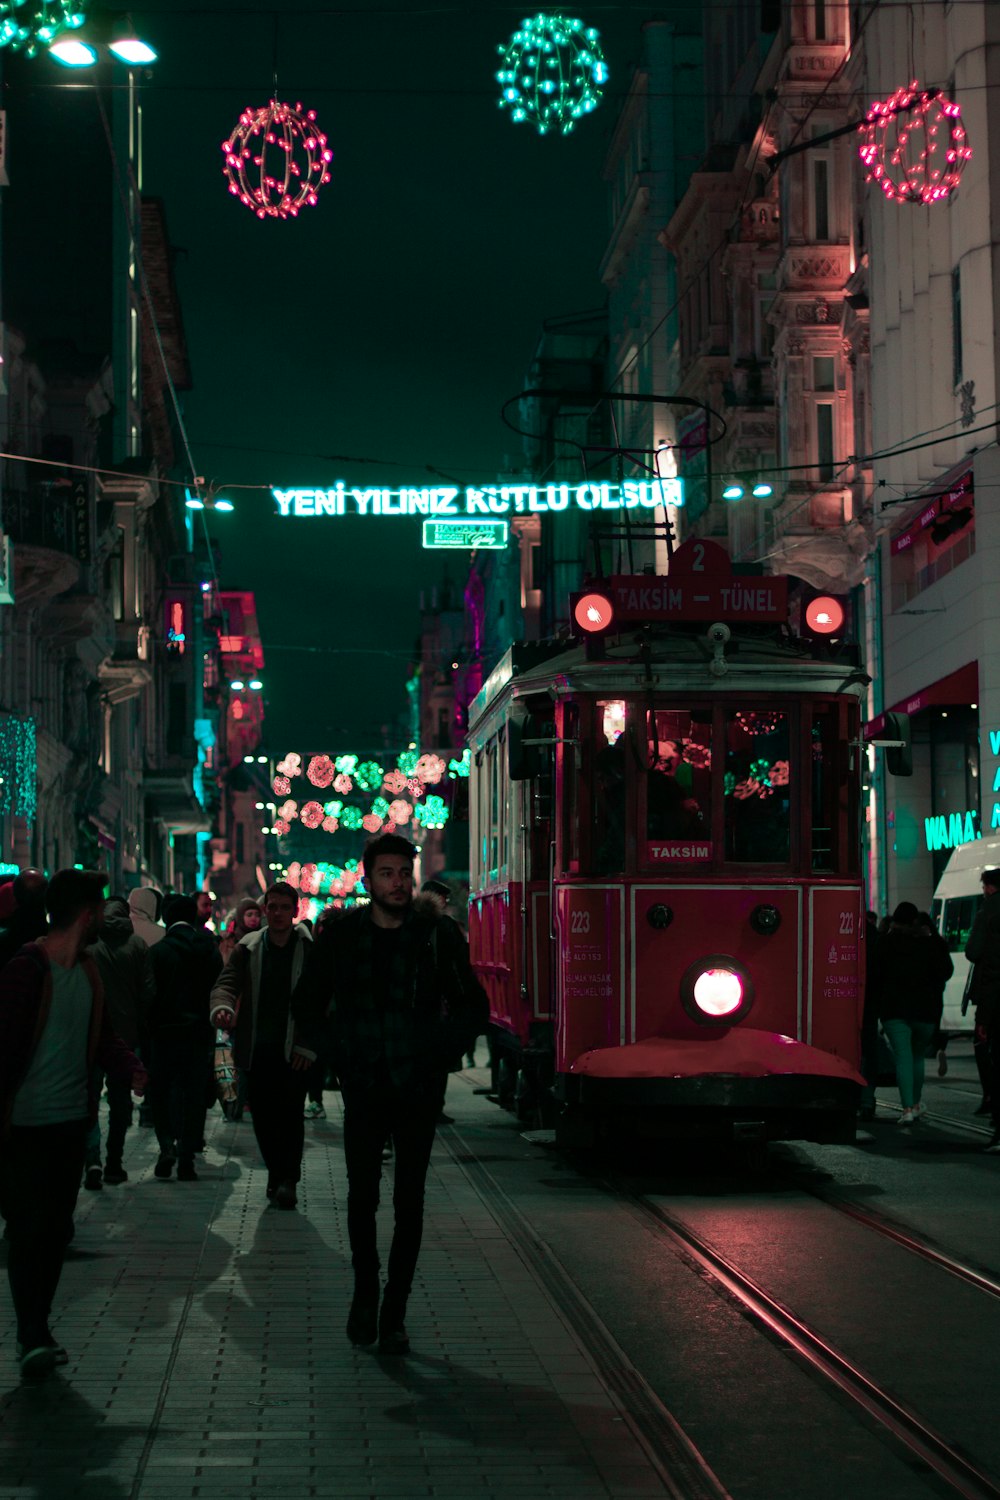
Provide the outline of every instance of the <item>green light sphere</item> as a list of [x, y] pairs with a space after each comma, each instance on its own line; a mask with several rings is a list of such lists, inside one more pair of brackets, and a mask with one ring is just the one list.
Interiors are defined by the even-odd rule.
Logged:
[[524, 20], [507, 43], [497, 46], [502, 60], [495, 77], [501, 87], [500, 108], [509, 110], [512, 121], [532, 123], [541, 135], [553, 132], [569, 135], [580, 118], [596, 109], [609, 75], [597, 31], [580, 20], [557, 14], [540, 14]]
[[81, 27], [86, 19], [83, 0], [0, 0], [0, 48], [7, 47], [14, 51], [23, 51], [27, 57], [34, 57], [41, 48], [49, 46], [63, 32]]

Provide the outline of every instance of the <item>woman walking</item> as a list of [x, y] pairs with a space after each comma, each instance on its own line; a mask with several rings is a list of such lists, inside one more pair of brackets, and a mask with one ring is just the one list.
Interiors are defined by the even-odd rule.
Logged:
[[875, 959], [875, 983], [879, 1018], [894, 1055], [902, 1112], [897, 1124], [911, 1126], [926, 1109], [921, 1100], [926, 1055], [941, 1020], [943, 987], [954, 966], [945, 946], [919, 925], [919, 913], [914, 903], [901, 902], [894, 911], [887, 931], [879, 937]]

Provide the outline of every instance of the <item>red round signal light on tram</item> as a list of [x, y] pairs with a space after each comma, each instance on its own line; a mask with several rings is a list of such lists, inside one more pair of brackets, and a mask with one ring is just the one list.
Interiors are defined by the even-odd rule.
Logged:
[[699, 975], [693, 986], [694, 1003], [703, 1014], [714, 1019], [723, 1019], [739, 1010], [743, 1002], [744, 988], [740, 975], [732, 970], [723, 968], [708, 968]]
[[833, 596], [819, 596], [809, 601], [805, 611], [805, 620], [809, 629], [816, 635], [836, 635], [842, 630], [845, 620], [845, 611], [842, 602]]
[[574, 618], [577, 628], [588, 634], [603, 633], [609, 629], [614, 620], [614, 610], [611, 600], [605, 595], [594, 591], [583, 595], [577, 600], [574, 609]]

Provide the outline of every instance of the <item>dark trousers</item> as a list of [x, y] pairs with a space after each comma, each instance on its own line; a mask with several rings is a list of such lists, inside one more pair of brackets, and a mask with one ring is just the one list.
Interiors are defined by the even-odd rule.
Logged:
[[38, 1127], [12, 1127], [0, 1150], [0, 1208], [6, 1221], [8, 1245], [7, 1270], [17, 1325], [17, 1340], [28, 1349], [46, 1341], [52, 1302], [60, 1279], [65, 1252], [73, 1236], [73, 1215], [82, 1176], [88, 1121], [80, 1120]]
[[304, 1146], [304, 1112], [307, 1072], [294, 1070], [279, 1049], [263, 1051], [256, 1049], [247, 1076], [247, 1102], [250, 1108], [255, 1136], [268, 1173], [269, 1183], [274, 1184], [285, 1181], [298, 1182], [301, 1175], [301, 1164]]
[[201, 1145], [204, 1129], [207, 1081], [210, 1077], [212, 1064], [212, 1045], [198, 1029], [198, 1033], [160, 1031], [154, 1034], [150, 1046], [148, 1087], [154, 1127], [161, 1153], [176, 1154], [181, 1160], [190, 1160]]
[[348, 1227], [357, 1294], [366, 1301], [377, 1301], [380, 1265], [377, 1246], [376, 1216], [379, 1205], [383, 1150], [390, 1136], [393, 1141], [393, 1189], [394, 1229], [388, 1263], [386, 1299], [401, 1314], [410, 1292], [422, 1238], [425, 1184], [438, 1116], [442, 1106], [446, 1080], [442, 1077], [440, 1086], [419, 1093], [386, 1084], [352, 1089], [342, 1081], [344, 1112], [344, 1145], [348, 1182]]
[[[109, 1167], [121, 1167], [126, 1133], [132, 1123], [132, 1112], [131, 1083], [113, 1079], [97, 1068], [95, 1080], [95, 1094], [97, 1098], [106, 1079], [108, 1104], [108, 1121], [106, 1145], [106, 1162]], [[101, 1133], [99, 1121], [95, 1121], [90, 1129], [86, 1144], [85, 1163], [87, 1167], [99, 1166], [101, 1162]]]

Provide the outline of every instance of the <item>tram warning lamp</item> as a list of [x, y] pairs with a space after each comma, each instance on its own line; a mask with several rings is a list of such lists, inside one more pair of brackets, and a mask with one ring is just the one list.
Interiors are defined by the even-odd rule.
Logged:
[[839, 642], [848, 634], [848, 602], [846, 597], [810, 591], [804, 596], [802, 604], [800, 634], [803, 638], [817, 642]]
[[597, 659], [603, 656], [605, 636], [614, 628], [615, 614], [613, 602], [607, 593], [596, 589], [592, 589], [572, 596], [570, 600], [571, 618], [574, 634], [585, 642], [588, 659]]

